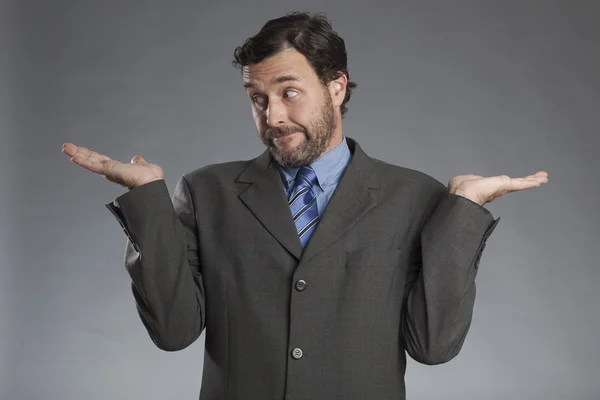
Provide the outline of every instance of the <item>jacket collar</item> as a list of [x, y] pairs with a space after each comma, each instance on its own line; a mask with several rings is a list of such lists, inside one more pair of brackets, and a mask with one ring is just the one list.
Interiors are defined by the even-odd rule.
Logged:
[[274, 238], [302, 263], [306, 262], [330, 245], [348, 230], [378, 202], [373, 189], [379, 188], [375, 168], [375, 161], [364, 152], [356, 140], [347, 137], [348, 145], [352, 154], [352, 158], [326, 208], [306, 248], [302, 248], [288, 205], [287, 200], [278, 169], [278, 165], [267, 148], [259, 157], [251, 161], [245, 170], [237, 177], [236, 182], [250, 185], [238, 195], [241, 200]]

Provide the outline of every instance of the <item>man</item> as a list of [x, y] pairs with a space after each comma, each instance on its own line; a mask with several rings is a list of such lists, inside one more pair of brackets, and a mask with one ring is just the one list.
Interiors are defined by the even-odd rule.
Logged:
[[342, 134], [342, 120], [354, 83], [349, 80], [344, 42], [323, 16], [295, 13], [268, 22], [259, 33], [235, 51], [235, 65], [240, 66], [259, 136], [268, 149], [254, 160], [223, 163], [200, 168], [181, 177], [170, 199], [161, 168], [136, 155], [128, 165], [67, 142], [62, 149], [73, 162], [129, 189], [108, 206], [129, 236], [125, 261], [140, 317], [155, 345], [166, 351], [181, 350], [194, 342], [206, 327], [205, 359], [200, 399], [404, 399], [405, 352], [423, 364], [441, 364], [453, 359], [461, 348], [472, 319], [478, 264], [487, 239], [498, 223], [482, 205], [509, 192], [536, 187], [548, 181], [545, 171], [520, 179], [466, 175], [454, 177], [447, 187], [424, 173], [378, 161], [367, 156], [356, 141]]

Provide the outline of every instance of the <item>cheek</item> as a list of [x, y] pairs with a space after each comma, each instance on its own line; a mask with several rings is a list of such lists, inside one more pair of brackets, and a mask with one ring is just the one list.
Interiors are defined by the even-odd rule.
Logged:
[[262, 125], [266, 124], [266, 120], [265, 113], [257, 108], [253, 107], [252, 112], [253, 118], [257, 127], [259, 129]]
[[299, 104], [301, 103], [290, 105], [288, 108], [288, 118], [293, 122], [304, 125], [310, 121], [314, 116], [318, 114], [319, 108], [314, 106], [314, 103], [308, 102], [303, 102], [303, 104]]

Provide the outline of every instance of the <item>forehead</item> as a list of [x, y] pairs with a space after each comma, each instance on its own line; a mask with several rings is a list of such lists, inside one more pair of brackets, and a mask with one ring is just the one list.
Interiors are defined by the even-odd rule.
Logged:
[[285, 49], [259, 63], [246, 66], [243, 67], [242, 72], [243, 80], [245, 84], [267, 84], [278, 83], [276, 79], [284, 76], [295, 77], [302, 81], [309, 81], [317, 78], [307, 59], [301, 53], [294, 49]]

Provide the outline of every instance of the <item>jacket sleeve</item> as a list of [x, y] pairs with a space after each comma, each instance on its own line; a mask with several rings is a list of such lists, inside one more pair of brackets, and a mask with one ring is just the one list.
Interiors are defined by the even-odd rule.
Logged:
[[125, 265], [132, 282], [131, 286], [138, 312], [151, 338], [158, 348], [167, 351], [181, 350], [193, 343], [200, 335], [205, 326], [205, 302], [203, 282], [199, 264], [199, 254], [194, 207], [191, 195], [185, 177], [180, 177], [171, 200], [165, 180], [154, 181], [131, 190], [105, 205], [117, 219], [127, 236], [125, 255]]
[[488, 238], [496, 227], [500, 218], [495, 220], [487, 209], [461, 196], [447, 193], [447, 188], [440, 183], [440, 187], [430, 201], [417, 236], [417, 244], [414, 249], [401, 321], [405, 347], [409, 355], [418, 362], [429, 365], [445, 363], [455, 357], [461, 349], [471, 323], [476, 292], [475, 281], [480, 259]]

